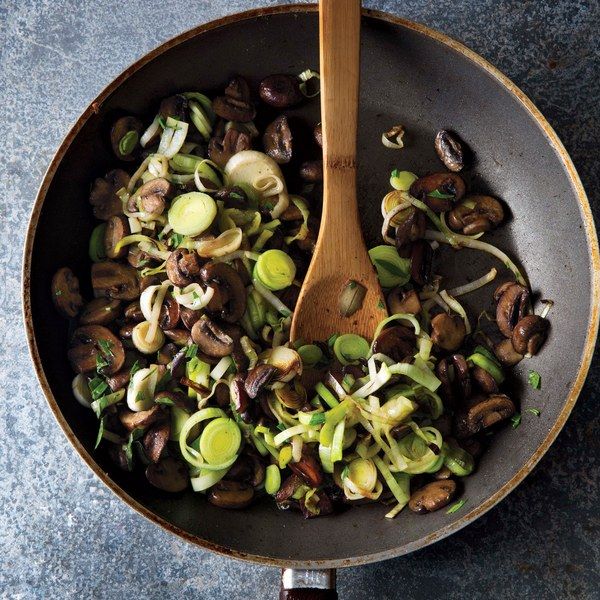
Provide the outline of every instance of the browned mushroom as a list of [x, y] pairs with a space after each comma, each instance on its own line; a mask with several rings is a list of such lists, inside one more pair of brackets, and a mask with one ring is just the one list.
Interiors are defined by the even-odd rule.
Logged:
[[115, 215], [119, 215], [123, 214], [123, 204], [116, 192], [128, 185], [130, 177], [124, 170], [116, 169], [107, 173], [104, 178], [98, 178], [95, 180], [90, 194], [89, 201], [93, 208], [93, 213], [95, 217], [101, 220], [106, 220]]
[[178, 346], [185, 346], [191, 344], [191, 338], [190, 331], [184, 329], [178, 328], [173, 329], [164, 331], [165, 336], [175, 343]]
[[547, 336], [549, 325], [549, 321], [541, 316], [535, 315], [527, 315], [518, 321], [512, 332], [512, 344], [516, 352], [522, 354], [535, 355], [544, 342]]
[[313, 131], [313, 135], [315, 140], [317, 144], [321, 147], [323, 146], [322, 127], [321, 123], [318, 123], [315, 127]]
[[207, 496], [208, 501], [212, 504], [221, 508], [230, 509], [239, 509], [244, 508], [252, 502], [254, 495], [254, 490], [252, 486], [246, 483], [235, 481], [225, 480], [221, 480], [210, 489]]
[[138, 189], [137, 194], [140, 198], [140, 208], [145, 212], [158, 215], [162, 214], [165, 208], [165, 200], [171, 198], [175, 192], [174, 186], [167, 180], [163, 178], [156, 178], [145, 183]]
[[292, 157], [292, 135], [286, 115], [281, 115], [268, 125], [263, 136], [263, 144], [266, 154], [270, 156], [276, 162], [280, 164], [288, 163]]
[[459, 200], [464, 196], [466, 188], [465, 184], [461, 176], [455, 173], [435, 173], [418, 179], [410, 186], [410, 194], [426, 203], [434, 212], [442, 212], [450, 210], [453, 204]]
[[173, 297], [170, 297], [165, 298], [160, 311], [159, 320], [159, 325], [162, 330], [168, 330], [173, 329], [178, 325], [180, 318], [180, 306]]
[[319, 462], [305, 443], [302, 448], [302, 454], [300, 460], [297, 462], [290, 462], [288, 465], [292, 472], [299, 476], [310, 486], [315, 488], [320, 486], [323, 482], [323, 473]]
[[248, 206], [248, 198], [246, 193], [240, 186], [226, 186], [217, 191], [214, 195], [215, 200], [222, 200], [226, 208], [246, 209]]
[[130, 116], [125, 116], [120, 118], [116, 121], [111, 129], [110, 136], [112, 148], [116, 157], [124, 161], [130, 161], [135, 160], [139, 139], [143, 126], [142, 122], [137, 118]]
[[499, 392], [499, 388], [497, 383], [490, 373], [481, 367], [475, 366], [472, 370], [472, 377], [481, 391], [483, 393], [488, 395], [497, 393]]
[[242, 151], [251, 149], [252, 145], [250, 136], [244, 132], [241, 132], [231, 127], [223, 136], [213, 136], [210, 140], [208, 147], [209, 156], [212, 161], [221, 167], [225, 167], [230, 158], [237, 153]]
[[125, 354], [122, 343], [111, 331], [101, 325], [86, 325], [78, 328], [74, 331], [71, 341], [71, 346], [68, 352], [68, 358], [74, 371], [81, 373], [91, 372], [96, 369], [104, 375], [112, 375], [121, 369], [125, 361]]
[[140, 304], [137, 299], [126, 306], [124, 313], [125, 318], [129, 321], [134, 321], [136, 324], [144, 320], [144, 316], [141, 310]]
[[491, 230], [502, 222], [504, 218], [504, 211], [502, 206], [499, 201], [490, 196], [482, 195], [475, 195], [467, 197], [449, 212], [448, 223], [451, 228], [456, 231], [460, 231], [465, 235], [471, 235]]
[[320, 160], [314, 160], [302, 163], [299, 174], [301, 179], [310, 183], [315, 183], [319, 182], [323, 180], [323, 162]]
[[127, 262], [134, 268], [139, 269], [149, 264], [151, 258], [150, 255], [143, 251], [136, 245], [129, 245], [128, 248], [127, 258]]
[[236, 411], [240, 414], [248, 410], [250, 400], [245, 388], [243, 377], [238, 374], [232, 379], [230, 386], [230, 392], [231, 400]]
[[[122, 389], [126, 388], [130, 380], [130, 376], [131, 368], [125, 367], [110, 377], [106, 379], [106, 381], [112, 393]], [[138, 412], [133, 414], [139, 414]]]
[[445, 358], [441, 359], [436, 367], [436, 374], [442, 383], [441, 390], [444, 401], [450, 406], [455, 406], [457, 399], [466, 400], [471, 394], [471, 379], [469, 371], [469, 367], [463, 355], [459, 354], [454, 354]]
[[390, 291], [387, 297], [387, 303], [390, 314], [406, 313], [416, 315], [421, 312], [421, 302], [415, 289], [408, 290], [404, 290], [399, 286]]
[[159, 109], [159, 116], [164, 120], [170, 117], [180, 121], [185, 121], [188, 105], [187, 99], [182, 95], [173, 95], [162, 100]]
[[225, 302], [218, 307], [222, 319], [230, 323], [234, 323], [242, 317], [246, 309], [247, 294], [246, 289], [240, 276], [237, 271], [225, 263], [208, 263], [200, 270], [200, 275], [204, 283], [212, 288], [226, 298]]
[[411, 242], [422, 239], [425, 233], [426, 225], [426, 218], [424, 212], [414, 207], [409, 207], [399, 215], [397, 215], [398, 219], [395, 218], [394, 225], [396, 225], [395, 238], [396, 247], [400, 249]]
[[189, 477], [189, 472], [185, 463], [181, 460], [171, 456], [167, 456], [155, 463], [151, 463], [146, 470], [146, 476], [149, 482], [156, 487], [165, 491], [174, 493], [183, 491], [188, 487]]
[[373, 353], [381, 353], [391, 358], [396, 362], [401, 362], [415, 354], [415, 334], [409, 329], [401, 325], [397, 325], [383, 330], [374, 341], [373, 346]]
[[259, 364], [249, 371], [245, 381], [245, 388], [246, 392], [250, 398], [256, 398], [261, 390], [277, 375], [279, 369], [273, 365], [265, 364]]
[[105, 325], [114, 321], [119, 315], [120, 301], [116, 299], [104, 298], [96, 298], [87, 303], [80, 314], [79, 321], [80, 325]]
[[[133, 334], [133, 330], [137, 323], [127, 323], [119, 328], [119, 336], [124, 340], [131, 340]], [[129, 348], [133, 348], [133, 344], [128, 344], [127, 347]]]
[[414, 512], [420, 514], [430, 513], [446, 506], [455, 496], [457, 487], [455, 482], [451, 479], [445, 479], [432, 482], [413, 492], [409, 501], [409, 508]]
[[439, 158], [450, 171], [457, 172], [461, 171], [465, 165], [465, 150], [462, 143], [456, 135], [446, 130], [440, 130], [436, 135], [434, 145]]
[[307, 405], [307, 397], [306, 390], [299, 384], [293, 387], [288, 384], [286, 384], [274, 390], [276, 398], [286, 407], [295, 410], [300, 410]]
[[95, 297], [108, 297], [123, 300], [132, 300], [139, 297], [140, 292], [137, 271], [131, 266], [120, 263], [108, 261], [93, 263], [91, 273], [92, 285]]
[[184, 287], [196, 281], [200, 275], [201, 261], [196, 252], [188, 250], [183, 248], [179, 248], [171, 252], [166, 262], [166, 271], [169, 279], [175, 286]]
[[299, 79], [295, 76], [284, 74], [275, 74], [269, 76], [262, 80], [259, 86], [259, 93], [260, 97], [265, 103], [277, 108], [287, 108], [295, 105], [301, 102], [303, 98], [299, 85]]
[[72, 270], [67, 267], [63, 267], [54, 274], [51, 285], [52, 299], [57, 310], [64, 316], [68, 318], [75, 318], [83, 306], [83, 299], [80, 293], [79, 282]]
[[192, 339], [201, 351], [205, 354], [212, 357], [221, 357], [230, 355], [233, 350], [234, 342], [232, 338], [228, 335], [215, 323], [205, 315], [203, 315], [193, 326], [191, 332]]
[[164, 413], [162, 407], [157, 404], [144, 411], [140, 411], [136, 412], [125, 409], [119, 413], [119, 419], [121, 423], [128, 431], [132, 431], [136, 429], [145, 429], [164, 417]]
[[183, 306], [180, 306], [180, 318], [184, 326], [189, 330], [191, 330], [194, 324], [198, 321], [202, 314], [202, 311], [198, 310], [193, 310]]
[[440, 469], [440, 470], [434, 473], [433, 476], [436, 480], [446, 480], [451, 478], [452, 477], [452, 473], [448, 467], [444, 466]]
[[450, 315], [446, 313], [441, 313], [432, 318], [431, 323], [431, 339], [439, 348], [449, 351], [455, 351], [460, 347], [466, 335], [466, 330], [464, 322], [460, 316], [456, 315]]
[[430, 245], [424, 240], [417, 240], [412, 243], [410, 258], [411, 258], [411, 279], [419, 285], [423, 285], [428, 284], [431, 278], [431, 274], [433, 255], [433, 251]]
[[112, 259], [122, 258], [128, 253], [128, 249], [125, 245], [117, 250], [116, 247], [119, 242], [130, 233], [129, 223], [127, 218], [123, 215], [114, 215], [108, 219], [106, 226], [104, 237], [104, 246], [106, 257]]
[[497, 326], [503, 335], [508, 338], [512, 337], [513, 330], [516, 325], [525, 315], [529, 305], [529, 299], [530, 295], [529, 291], [525, 286], [512, 282], [508, 282], [499, 286], [494, 293], [494, 298], [497, 302], [496, 317]]
[[495, 345], [494, 352], [499, 361], [505, 366], [514, 366], [523, 359], [523, 355], [515, 351], [511, 339], [505, 339]]
[[142, 443], [147, 457], [153, 463], [157, 463], [161, 457], [169, 439], [171, 432], [170, 420], [164, 420], [155, 425], [145, 433]]
[[212, 104], [215, 114], [227, 121], [248, 122], [254, 119], [256, 112], [255, 108], [251, 103], [249, 86], [245, 79], [241, 77], [234, 77], [229, 83], [225, 91], [225, 95], [216, 97]]
[[170, 364], [173, 359], [179, 351], [179, 349], [174, 343], [170, 342], [161, 347], [157, 352], [156, 360], [157, 364], [165, 365], [166, 366]]
[[473, 399], [473, 404], [467, 409], [458, 413], [455, 418], [456, 437], [460, 439], [466, 438], [476, 434], [483, 430], [488, 428], [503, 420], [512, 416], [515, 412], [515, 406], [508, 396], [501, 394], [494, 394], [488, 397], [477, 397]]

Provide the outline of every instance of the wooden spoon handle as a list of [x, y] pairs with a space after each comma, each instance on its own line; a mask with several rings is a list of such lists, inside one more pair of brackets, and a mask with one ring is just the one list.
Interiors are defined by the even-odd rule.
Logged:
[[[361, 4], [360, 0], [320, 0], [320, 22], [321, 115], [323, 126], [324, 190], [326, 196], [331, 195], [325, 209], [333, 212], [350, 210], [357, 211], [355, 194], [351, 193], [355, 187], [356, 169], [356, 151], [359, 81], [360, 32]], [[328, 220], [324, 214], [324, 221]]]

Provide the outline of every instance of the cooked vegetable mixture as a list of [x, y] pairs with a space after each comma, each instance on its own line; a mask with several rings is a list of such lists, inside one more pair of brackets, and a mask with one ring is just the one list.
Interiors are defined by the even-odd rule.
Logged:
[[[419, 177], [405, 170], [391, 173], [391, 190], [382, 200], [382, 243], [369, 251], [387, 300], [389, 317], [380, 323], [372, 341], [345, 330], [327, 340], [288, 341], [291, 317], [318, 233], [322, 174], [320, 125], [307, 135], [307, 126], [284, 112], [318, 93], [318, 74], [308, 70], [299, 76], [271, 75], [261, 82], [255, 99], [246, 80], [237, 76], [213, 100], [198, 92], [181, 93], [163, 100], [148, 128], [135, 116], [119, 117], [107, 138], [121, 166], [94, 181], [89, 200], [98, 224], [90, 234], [92, 299], [84, 303], [75, 274], [66, 266], [53, 275], [52, 296], [57, 309], [74, 323], [67, 357], [76, 375], [72, 385], [75, 398], [99, 418], [96, 446], [125, 471], [143, 469], [150, 485], [177, 494], [190, 487], [215, 505], [235, 510], [269, 494], [281, 509], [298, 508], [306, 518], [330, 514], [357, 502], [378, 501], [388, 506], [386, 517], [396, 516], [405, 506], [420, 514], [445, 507], [461, 493], [461, 478], [470, 475], [499, 423], [520, 424], [515, 404], [503, 391], [507, 368], [536, 353], [547, 338], [549, 301], [539, 315], [533, 311], [529, 286], [515, 264], [502, 251], [479, 238], [504, 222], [503, 203], [489, 195], [468, 194], [460, 172], [468, 166], [468, 149], [453, 132], [439, 131], [434, 148], [448, 170]], [[496, 319], [482, 312], [474, 327], [458, 298], [495, 280], [496, 268], [472, 282], [449, 290], [431, 268], [432, 256], [440, 244], [477, 249], [497, 257], [515, 276], [495, 288]], [[340, 292], [339, 311], [348, 316], [360, 308], [366, 290], [350, 280]], [[404, 128], [398, 125], [381, 136], [384, 146], [402, 153]], [[539, 390], [541, 375], [530, 370], [530, 385]], [[464, 498], [447, 508], [449, 514], [463, 507]]]

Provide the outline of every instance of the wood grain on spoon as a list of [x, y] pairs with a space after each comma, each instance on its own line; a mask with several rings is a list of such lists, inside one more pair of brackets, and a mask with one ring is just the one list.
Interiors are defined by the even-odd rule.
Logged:
[[[291, 339], [309, 342], [326, 339], [334, 333], [356, 333], [370, 340], [378, 323], [387, 316], [385, 303], [375, 271], [369, 258], [362, 233], [357, 202], [356, 179], [356, 149], [359, 81], [360, 19], [360, 0], [321, 0], [320, 5], [320, 61], [324, 175], [323, 210], [319, 235], [312, 260], [303, 284], [294, 314], [291, 329]], [[368, 290], [361, 308], [348, 318], [341, 315], [339, 308], [339, 295], [350, 280], [358, 282]]]

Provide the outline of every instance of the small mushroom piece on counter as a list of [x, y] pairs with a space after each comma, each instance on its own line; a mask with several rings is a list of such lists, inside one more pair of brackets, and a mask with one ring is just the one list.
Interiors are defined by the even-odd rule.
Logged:
[[457, 487], [455, 482], [451, 479], [445, 479], [432, 482], [413, 492], [409, 501], [409, 508], [414, 512], [420, 514], [426, 514], [440, 509], [446, 506], [452, 500], [456, 493]]
[[63, 267], [54, 274], [51, 285], [52, 299], [57, 310], [66, 318], [75, 318], [80, 311], [83, 305], [83, 299], [80, 293], [78, 278], [74, 275], [73, 271], [67, 267]]

